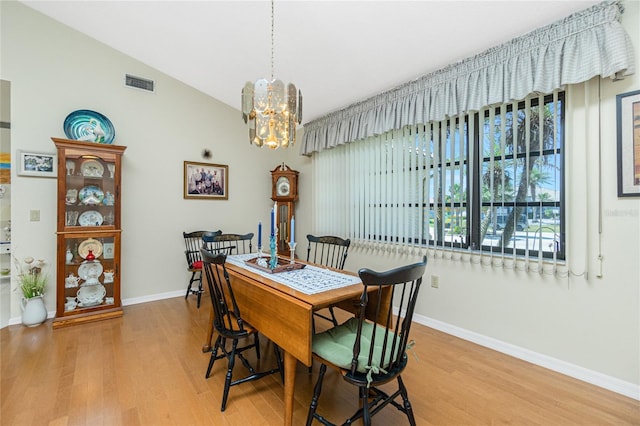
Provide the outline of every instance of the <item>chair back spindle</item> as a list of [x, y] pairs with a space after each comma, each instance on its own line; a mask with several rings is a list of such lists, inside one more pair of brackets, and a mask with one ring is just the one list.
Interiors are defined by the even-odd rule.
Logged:
[[202, 240], [206, 249], [216, 252], [222, 252], [228, 255], [239, 254], [247, 254], [252, 253], [253, 248], [252, 243], [253, 233], [242, 234], [220, 233], [222, 234], [203, 235]]
[[[185, 296], [185, 300], [190, 294], [197, 294], [197, 307], [200, 308], [201, 296], [203, 291], [201, 279], [201, 274], [202, 260], [200, 250], [203, 235], [218, 235], [223, 232], [219, 230], [217, 231], [201, 231], [183, 232], [183, 237], [185, 245], [185, 253], [187, 264], [187, 269], [191, 274], [191, 275]], [[198, 282], [198, 287], [193, 290], [193, 284]]]
[[341, 238], [336, 236], [316, 236], [309, 234], [307, 236], [308, 243], [307, 252], [307, 261], [338, 269], [344, 269], [344, 265], [347, 257], [350, 244], [350, 240]]

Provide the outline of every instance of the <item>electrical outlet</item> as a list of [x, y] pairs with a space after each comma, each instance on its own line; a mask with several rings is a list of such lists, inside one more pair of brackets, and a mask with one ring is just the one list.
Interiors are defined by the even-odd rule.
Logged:
[[40, 221], [40, 210], [30, 210], [30, 221]]
[[439, 288], [439, 276], [437, 275], [431, 275], [431, 287], [435, 288]]

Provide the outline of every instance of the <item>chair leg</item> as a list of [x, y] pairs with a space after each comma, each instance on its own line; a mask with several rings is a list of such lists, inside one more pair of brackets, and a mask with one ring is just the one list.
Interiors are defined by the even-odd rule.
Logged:
[[322, 384], [324, 376], [326, 372], [327, 367], [325, 364], [321, 364], [318, 379], [314, 388], [314, 393], [310, 405], [306, 422], [306, 426], [311, 426], [316, 413], [318, 402], [319, 397], [322, 389]]
[[192, 275], [189, 281], [185, 296], [185, 300], [186, 300], [191, 292], [192, 285], [195, 280], [195, 277], [196, 271], [192, 272]]
[[369, 401], [369, 389], [363, 386], [364, 387], [359, 387], [360, 399], [362, 407], [362, 421], [365, 426], [371, 426], [371, 417]]
[[397, 377], [399, 387], [403, 401], [404, 411], [408, 418], [409, 422], [411, 426], [416, 426], [415, 418], [414, 417], [411, 404], [409, 400], [407, 391], [402, 380], [401, 376]]
[[283, 384], [284, 384], [284, 367], [279, 346], [277, 344], [273, 343], [275, 355], [276, 357], [277, 366], [279, 370]]
[[256, 355], [257, 359], [260, 359], [260, 351], [259, 336], [257, 332], [254, 335], [254, 342], [256, 351]]
[[201, 302], [201, 297], [203, 292], [202, 281], [201, 276], [198, 280], [198, 284], [197, 301], [197, 307], [199, 310]]
[[232, 375], [235, 362], [236, 350], [238, 344], [238, 340], [234, 338], [231, 351], [227, 356], [228, 362], [228, 366], [227, 373], [225, 378], [225, 382], [221, 407], [221, 412], [225, 412], [229, 392], [231, 385], [232, 379]]
[[223, 336], [218, 335], [211, 355], [205, 378], [209, 378], [214, 363], [217, 358], [218, 349], [224, 345], [226, 340], [221, 337]]

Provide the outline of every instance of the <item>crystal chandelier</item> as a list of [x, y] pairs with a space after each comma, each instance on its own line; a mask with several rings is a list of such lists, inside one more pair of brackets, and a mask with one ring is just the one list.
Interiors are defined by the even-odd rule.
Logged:
[[302, 94], [292, 82], [286, 85], [280, 80], [274, 78], [274, 0], [271, 4], [271, 80], [259, 79], [255, 83], [247, 82], [242, 91], [242, 113], [244, 121], [249, 125], [249, 141], [260, 147], [264, 145], [272, 149], [294, 145], [295, 139], [296, 125], [302, 122]]

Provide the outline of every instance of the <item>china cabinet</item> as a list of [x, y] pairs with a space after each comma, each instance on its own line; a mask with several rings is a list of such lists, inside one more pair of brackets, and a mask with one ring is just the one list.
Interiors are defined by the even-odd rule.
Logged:
[[56, 145], [58, 158], [57, 215], [57, 266], [56, 289], [56, 316], [53, 323], [53, 328], [122, 316], [120, 251], [121, 233], [121, 161], [125, 146], [102, 144], [55, 138], [51, 138]]

